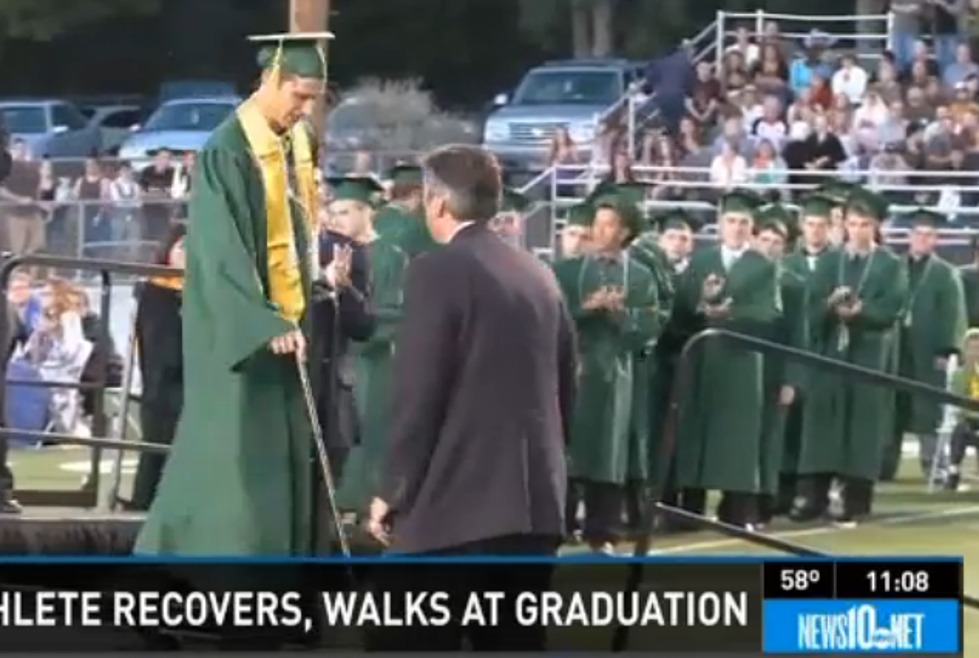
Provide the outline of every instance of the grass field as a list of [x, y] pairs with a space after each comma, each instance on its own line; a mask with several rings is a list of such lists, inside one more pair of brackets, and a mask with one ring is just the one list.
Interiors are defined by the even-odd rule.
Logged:
[[[964, 556], [966, 591], [979, 596], [979, 484], [973, 484], [977, 490], [954, 494], [939, 492], [927, 494], [914, 458], [905, 460], [899, 482], [880, 485], [877, 490], [874, 519], [856, 528], [843, 530], [821, 525], [798, 526], [787, 522], [776, 523], [769, 532], [803, 545], [830, 553], [886, 555], [911, 554]], [[87, 450], [50, 448], [39, 450], [20, 450], [12, 453], [12, 463], [19, 487], [37, 489], [72, 489], [80, 487], [87, 471], [91, 453]], [[653, 539], [652, 553], [673, 555], [722, 554], [736, 555], [773, 553], [767, 549], [711, 532], [701, 532]], [[979, 658], [979, 612], [967, 609], [964, 616], [966, 655]], [[135, 461], [128, 455], [124, 462], [123, 495], [128, 497]], [[104, 453], [102, 472], [106, 473], [114, 453]], [[44, 512], [65, 514], [65, 510], [50, 509]], [[102, 478], [103, 486], [108, 486], [107, 478]]]

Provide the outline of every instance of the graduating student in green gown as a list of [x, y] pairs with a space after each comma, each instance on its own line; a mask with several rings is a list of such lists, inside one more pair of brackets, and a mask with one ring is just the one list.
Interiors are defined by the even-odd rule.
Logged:
[[[578, 277], [581, 267], [581, 260], [589, 250], [591, 242], [591, 233], [594, 208], [588, 203], [581, 203], [569, 209], [565, 224], [560, 233], [560, 252], [551, 264], [553, 271], [570, 309], [577, 308], [582, 303], [579, 298]], [[568, 484], [565, 515], [566, 533], [569, 538], [577, 538], [581, 529], [578, 520], [578, 512], [583, 499], [580, 483], [571, 480]]]
[[[867, 190], [855, 189], [846, 207], [846, 242], [843, 248], [823, 256], [809, 282], [809, 329], [813, 346], [824, 356], [867, 368], [887, 370], [898, 321], [907, 301], [907, 272], [899, 258], [875, 243], [875, 234], [888, 209], [885, 199]], [[893, 406], [886, 388], [859, 383], [847, 377], [812, 368], [808, 371], [803, 438], [799, 464], [800, 480], [799, 494], [790, 517], [799, 521], [816, 519], [827, 511], [830, 485], [835, 476], [842, 484], [843, 511], [834, 520], [847, 525], [870, 512], [874, 482], [879, 474], [882, 448], [889, 435]]]
[[374, 230], [383, 238], [401, 239], [402, 233], [411, 227], [411, 222], [422, 215], [422, 171], [420, 166], [401, 164], [393, 167], [386, 173], [389, 182], [388, 203], [378, 209], [373, 221]]
[[183, 301], [184, 406], [175, 441], [156, 497], [136, 543], [136, 554], [255, 556], [295, 556], [319, 552], [315, 454], [312, 427], [300, 382], [296, 358], [314, 350], [307, 321], [314, 275], [313, 238], [316, 216], [315, 139], [303, 119], [323, 92], [326, 69], [323, 51], [317, 44], [324, 35], [286, 35], [262, 49], [259, 59], [264, 71], [260, 88], [218, 127], [200, 153], [192, 187], [186, 245], [187, 262]]
[[[705, 512], [707, 490], [718, 489], [726, 493], [717, 514], [724, 522], [744, 526], [754, 523], [756, 495], [761, 491], [761, 453], [764, 428], [763, 355], [715, 341], [704, 346], [693, 356], [691, 388], [682, 392], [682, 413], [676, 450], [676, 480], [682, 490], [682, 507], [696, 513]], [[777, 273], [775, 263], [751, 248], [754, 214], [761, 200], [750, 192], [734, 191], [722, 197], [719, 221], [721, 245], [696, 252], [681, 281], [677, 304], [701, 319], [703, 326], [720, 328], [743, 334], [764, 337], [773, 321], [780, 315]]]
[[[945, 215], [919, 208], [908, 216], [911, 232], [908, 254], [904, 258], [909, 284], [909, 296], [896, 346], [899, 376], [944, 389], [946, 385], [948, 357], [957, 351], [966, 330], [965, 302], [958, 270], [934, 252], [937, 241], [937, 230], [948, 222]], [[890, 444], [884, 471], [892, 470], [900, 458], [901, 444], [906, 433], [918, 437], [921, 466], [926, 477], [931, 473], [932, 459], [936, 449], [936, 433], [942, 417], [942, 407], [939, 403], [898, 391], [893, 439]]]
[[816, 192], [803, 198], [800, 205], [799, 220], [800, 238], [794, 248], [787, 253], [783, 259], [783, 265], [807, 281], [816, 268], [817, 263], [820, 258], [834, 248], [830, 239], [834, 209], [836, 205], [835, 201]]
[[595, 550], [610, 550], [623, 509], [624, 486], [630, 481], [645, 480], [647, 461], [641, 415], [637, 417], [634, 401], [636, 360], [659, 333], [657, 288], [653, 274], [628, 255], [627, 246], [641, 230], [641, 219], [638, 209], [625, 194], [613, 194], [594, 199], [593, 253], [576, 259], [574, 267], [560, 279], [570, 290], [566, 292], [570, 310], [576, 324], [580, 356], [579, 389], [569, 449], [570, 477], [583, 485], [585, 507], [584, 538]]
[[973, 235], [970, 241], [970, 253], [974, 262], [960, 268], [960, 274], [964, 292], [968, 327], [972, 328], [979, 327], [979, 235]]
[[376, 327], [370, 338], [352, 346], [354, 380], [353, 385], [360, 428], [359, 443], [352, 448], [346, 462], [338, 493], [339, 504], [344, 509], [364, 513], [377, 490], [377, 477], [384, 453], [390, 403], [390, 375], [396, 329], [401, 316], [404, 278], [408, 264], [408, 257], [392, 237], [382, 237], [372, 226], [379, 187], [372, 179], [346, 180], [335, 186], [330, 209], [339, 231], [367, 247], [370, 276], [370, 298]]
[[852, 193], [860, 187], [856, 184], [844, 181], [831, 181], [817, 188], [815, 193], [831, 202], [829, 238], [830, 244], [838, 246], [844, 243], [846, 239], [844, 222], [845, 206]]
[[[794, 479], [787, 479], [784, 473], [786, 461], [797, 460], [800, 434], [790, 434], [790, 414], [802, 384], [802, 367], [772, 354], [765, 357], [765, 429], [762, 449], [760, 522], [767, 523], [775, 514], [788, 512], [794, 492]], [[784, 255], [793, 248], [799, 232], [797, 221], [790, 210], [779, 204], [772, 204], [761, 209], [758, 214], [755, 244], [757, 250], [775, 262], [778, 272], [782, 315], [771, 324], [767, 340], [799, 350], [806, 347], [806, 290], [804, 278], [784, 265]], [[787, 500], [783, 510], [780, 505], [781, 500]]]

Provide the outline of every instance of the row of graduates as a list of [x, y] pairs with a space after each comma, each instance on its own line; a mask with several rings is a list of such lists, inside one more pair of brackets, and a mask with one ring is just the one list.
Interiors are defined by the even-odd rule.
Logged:
[[[947, 357], [954, 351], [965, 328], [963, 289], [957, 270], [933, 253], [936, 226], [945, 218], [922, 209], [911, 214], [912, 248], [908, 256], [898, 256], [882, 244], [879, 226], [889, 210], [882, 197], [860, 187], [831, 184], [805, 199], [798, 216], [747, 191], [735, 190], [720, 200], [718, 245], [693, 252], [677, 248], [677, 234], [692, 236], [697, 224], [684, 211], [671, 211], [647, 223], [639, 209], [642, 191], [634, 185], [602, 186], [570, 214], [571, 234], [591, 236], [586, 253], [567, 254], [553, 266], [577, 326], [581, 364], [578, 405], [569, 450], [570, 473], [576, 485], [569, 496], [568, 518], [584, 505], [583, 537], [595, 550], [609, 550], [623, 532], [636, 531], [652, 488], [690, 512], [705, 514], [709, 490], [724, 492], [716, 513], [721, 521], [744, 527], [760, 527], [780, 513], [800, 522], [825, 517], [847, 526], [870, 513], [874, 482], [894, 475], [904, 432], [933, 436], [939, 421], [939, 406], [925, 399], [899, 400], [891, 390], [722, 342], [705, 342], [690, 351], [690, 371], [675, 393], [679, 408], [674, 422], [667, 423], [681, 354], [690, 337], [707, 328], [716, 328], [770, 341], [873, 370], [891, 372], [942, 388]], [[834, 482], [840, 487], [842, 506], [830, 510], [830, 489]]]

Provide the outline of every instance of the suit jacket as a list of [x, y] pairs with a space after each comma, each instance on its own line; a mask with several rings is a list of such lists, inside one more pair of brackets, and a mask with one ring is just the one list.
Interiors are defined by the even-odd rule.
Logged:
[[395, 348], [392, 421], [380, 495], [392, 508], [393, 551], [416, 553], [448, 549], [470, 542], [517, 534], [560, 536], [563, 532], [566, 479], [565, 448], [574, 402], [576, 369], [575, 342], [571, 321], [552, 271], [528, 253], [511, 247], [481, 224], [464, 227], [446, 247], [415, 259], [408, 269], [403, 316]]
[[352, 239], [328, 230], [320, 242], [321, 266], [325, 268], [332, 259], [333, 245], [350, 245], [353, 250], [351, 264], [351, 287], [340, 290], [335, 296], [322, 282], [315, 283], [313, 309], [313, 331], [317, 334], [313, 342], [317, 349], [311, 356], [320, 364], [317, 380], [318, 416], [324, 432], [324, 441], [330, 448], [349, 448], [359, 442], [359, 425], [353, 391], [354, 383], [354, 367], [349, 348], [349, 341], [364, 341], [370, 338], [375, 328], [375, 318], [370, 303], [369, 263], [366, 250]]

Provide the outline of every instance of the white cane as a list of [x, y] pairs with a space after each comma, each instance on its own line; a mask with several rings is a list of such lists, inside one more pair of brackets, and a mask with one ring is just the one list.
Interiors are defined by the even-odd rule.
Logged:
[[336, 496], [336, 489], [330, 460], [324, 440], [322, 429], [320, 425], [314, 397], [305, 364], [301, 355], [297, 351], [296, 356], [296, 363], [303, 392], [308, 415], [313, 431], [313, 440], [315, 444], [319, 464], [325, 487], [331, 515], [343, 555], [349, 559], [351, 555], [349, 544], [339, 511]]
[[[927, 491], [933, 494], [941, 466], [941, 461], [947, 454], [953, 432], [958, 419], [959, 411], [954, 405], [944, 405], [942, 422], [939, 428], [934, 452], [931, 458], [931, 465], [927, 485]], [[958, 357], [952, 354], [948, 360], [946, 368], [946, 389], [951, 390], [953, 377], [958, 365]]]

